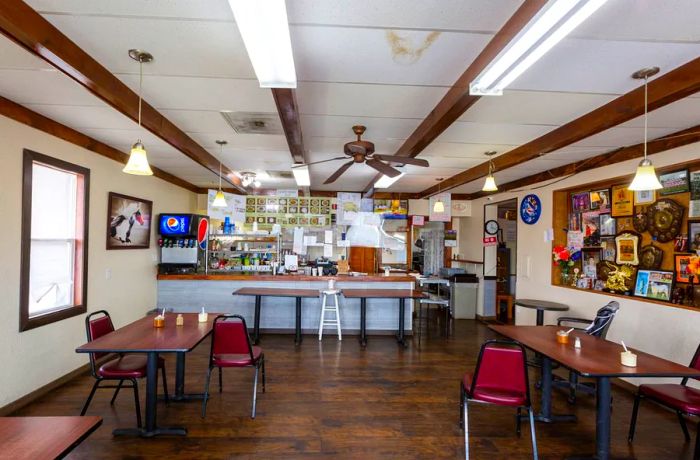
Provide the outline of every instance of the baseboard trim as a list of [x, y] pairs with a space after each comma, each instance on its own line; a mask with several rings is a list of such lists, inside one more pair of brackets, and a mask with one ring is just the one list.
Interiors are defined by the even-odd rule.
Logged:
[[476, 315], [476, 320], [480, 321], [485, 323], [490, 321], [494, 321], [498, 318], [495, 316], [486, 316]]

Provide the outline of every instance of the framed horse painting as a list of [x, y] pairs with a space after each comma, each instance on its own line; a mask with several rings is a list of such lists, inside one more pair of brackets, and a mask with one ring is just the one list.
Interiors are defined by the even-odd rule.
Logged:
[[119, 249], [144, 249], [150, 247], [151, 222], [152, 218], [152, 201], [137, 198], [109, 191], [108, 204], [106, 250]]

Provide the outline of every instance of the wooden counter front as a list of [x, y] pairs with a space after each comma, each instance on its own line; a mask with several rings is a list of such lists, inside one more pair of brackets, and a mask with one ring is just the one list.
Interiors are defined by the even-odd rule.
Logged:
[[282, 282], [307, 281], [325, 281], [334, 279], [338, 282], [416, 282], [416, 277], [404, 274], [386, 276], [382, 274], [375, 274], [359, 276], [340, 275], [332, 276], [289, 275], [252, 274], [231, 273], [217, 273], [213, 274], [158, 274], [157, 280], [196, 280], [219, 281], [278, 281]]

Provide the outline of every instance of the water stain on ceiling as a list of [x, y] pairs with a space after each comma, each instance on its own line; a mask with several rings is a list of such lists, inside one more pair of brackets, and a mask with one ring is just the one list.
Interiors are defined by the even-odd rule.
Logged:
[[436, 31], [429, 32], [426, 36], [424, 33], [401, 33], [394, 30], [386, 30], [386, 38], [391, 48], [392, 57], [395, 62], [402, 64], [412, 64], [418, 61], [426, 50], [437, 40], [441, 33]]

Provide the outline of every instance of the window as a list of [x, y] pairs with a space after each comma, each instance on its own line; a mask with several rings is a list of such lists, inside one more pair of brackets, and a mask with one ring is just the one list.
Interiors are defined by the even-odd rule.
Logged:
[[87, 246], [88, 222], [89, 169], [24, 149], [22, 211], [21, 283], [20, 302], [20, 332], [86, 312], [87, 288]]

